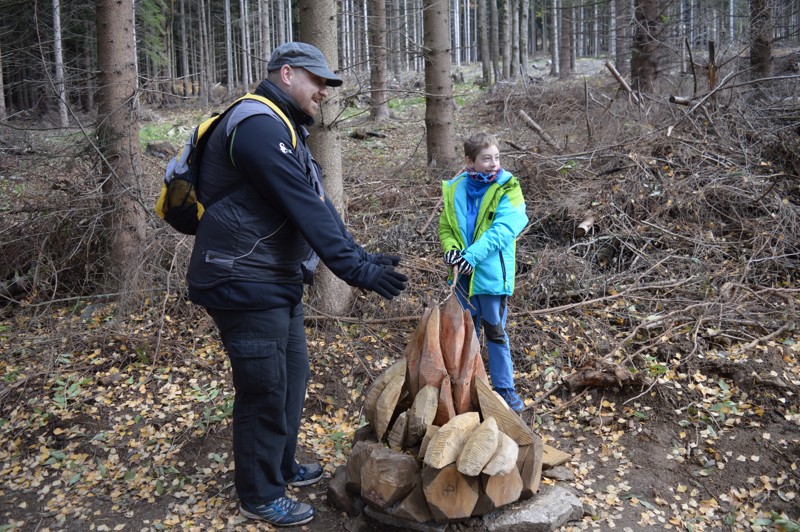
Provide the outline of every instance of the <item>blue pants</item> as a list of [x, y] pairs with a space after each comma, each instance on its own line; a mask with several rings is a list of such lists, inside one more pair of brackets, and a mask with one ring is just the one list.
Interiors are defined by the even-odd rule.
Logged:
[[233, 449], [235, 468], [235, 485], [240, 501], [257, 506], [285, 495], [285, 482], [295, 475], [299, 467], [295, 459], [297, 439], [310, 370], [303, 319], [303, 307], [301, 303], [295, 307], [255, 311], [228, 311], [208, 309], [219, 330], [231, 364], [235, 394], [233, 413]]
[[456, 293], [463, 308], [468, 309], [473, 319], [476, 333], [479, 338], [482, 327], [487, 341], [487, 346], [489, 365], [489, 373], [494, 388], [514, 388], [513, 365], [509, 344], [509, 340], [505, 330], [507, 315], [507, 296], [474, 294], [468, 301], [466, 296], [469, 292], [469, 284], [470, 278], [461, 276], [458, 280]]

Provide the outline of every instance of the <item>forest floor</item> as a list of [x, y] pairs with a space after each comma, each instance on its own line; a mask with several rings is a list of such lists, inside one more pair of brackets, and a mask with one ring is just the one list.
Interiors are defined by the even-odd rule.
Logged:
[[[523, 179], [532, 227], [520, 240], [517, 292], [510, 302], [509, 334], [514, 354], [518, 391], [533, 408], [522, 416], [549, 445], [570, 453], [574, 480], [560, 481], [583, 500], [585, 515], [562, 530], [800, 530], [800, 381], [797, 272], [776, 262], [774, 280], [747, 285], [745, 271], [729, 276], [730, 263], [714, 256], [724, 241], [707, 223], [691, 237], [692, 251], [683, 254], [677, 237], [668, 253], [683, 261], [655, 281], [659, 303], [631, 291], [628, 270], [642, 278], [664, 259], [635, 239], [648, 228], [631, 226], [611, 257], [601, 242], [631, 210], [610, 213], [590, 244], [575, 238], [575, 209], [557, 203], [557, 189], [584, 206], [611, 202], [608, 195], [632, 195], [619, 205], [651, 201], [673, 192], [670, 171], [688, 181], [697, 175], [736, 170], [733, 158], [710, 144], [690, 163], [656, 150], [648, 114], [631, 110], [600, 63], [592, 63], [579, 83], [565, 86], [541, 76], [485, 92], [467, 81], [457, 85], [456, 126], [459, 146], [469, 132], [480, 129], [500, 135], [503, 165]], [[230, 420], [233, 396], [226, 357], [213, 324], [186, 301], [180, 267], [171, 269], [172, 288], [166, 300], [160, 292], [124, 316], [114, 305], [87, 298], [43, 306], [24, 301], [3, 311], [0, 336], [0, 531], [91, 530], [269, 530], [239, 516], [233, 485]], [[332, 318], [317, 310], [312, 293], [305, 308], [312, 370], [300, 443], [303, 459], [320, 461], [326, 470], [324, 481], [291, 493], [317, 507], [319, 514], [303, 531], [387, 531], [363, 517], [352, 518], [327, 504], [326, 489], [336, 467], [346, 462], [354, 430], [363, 423], [363, 395], [372, 380], [400, 356], [425, 306], [448, 295], [436, 232], [440, 176], [432, 176], [425, 164], [424, 105], [419, 97], [397, 100], [389, 122], [374, 125], [363, 115], [347, 119], [341, 130], [349, 228], [367, 250], [402, 254], [410, 288], [392, 303], [360, 291], [347, 317]], [[641, 126], [643, 133], [620, 142], [611, 167], [579, 172], [593, 156], [576, 141], [591, 124], [625, 130]], [[602, 355], [642, 378], [570, 389], [563, 378]], [[154, 122], [176, 146], [197, 116], [196, 111], [155, 110]], [[521, 108], [546, 127], [567, 157], [548, 153], [548, 145], [517, 118]], [[684, 261], [691, 268], [708, 268], [697, 300], [685, 300], [697, 270], [683, 276]], [[800, 192], [776, 182], [764, 195], [782, 190], [793, 217], [800, 209]], [[644, 195], [621, 172], [646, 182], [658, 173], [660, 189], [651, 184]], [[483, 530], [480, 519], [450, 525], [451, 530]], [[781, 241], [797, 248], [798, 234], [790, 223]], [[150, 157], [144, 162], [154, 176], [165, 161]], [[674, 235], [696, 222], [687, 218], [668, 231]], [[177, 239], [169, 247], [185, 254], [188, 240]], [[736, 320], [728, 321], [725, 309], [739, 308]], [[676, 199], [688, 217], [692, 207]], [[564, 107], [562, 102], [575, 100], [586, 104]], [[590, 261], [594, 277], [581, 269]], [[590, 121], [589, 104], [599, 109]]]

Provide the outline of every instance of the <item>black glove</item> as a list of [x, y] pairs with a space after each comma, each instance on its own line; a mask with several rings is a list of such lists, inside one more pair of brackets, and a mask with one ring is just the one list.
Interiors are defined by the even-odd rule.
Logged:
[[371, 289], [372, 290], [388, 300], [391, 300], [406, 288], [407, 277], [399, 272], [395, 271], [392, 266], [381, 266], [381, 269], [375, 280]]
[[370, 261], [377, 265], [382, 265], [391, 266], [395, 267], [399, 265], [401, 258], [400, 256], [379, 253], [370, 254]]
[[453, 266], [458, 268], [459, 275], [463, 275], [467, 276], [472, 274], [474, 269], [472, 265], [459, 253], [459, 255], [456, 261]]
[[461, 254], [460, 250], [453, 250], [446, 252], [444, 256], [444, 260], [445, 264], [452, 266], [456, 264]]

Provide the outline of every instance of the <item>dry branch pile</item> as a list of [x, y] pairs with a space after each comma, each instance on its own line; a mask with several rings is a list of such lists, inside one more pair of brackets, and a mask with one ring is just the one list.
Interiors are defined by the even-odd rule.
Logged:
[[365, 398], [364, 414], [375, 435], [372, 442], [358, 441], [347, 465], [347, 489], [361, 496], [366, 503], [397, 518], [422, 522], [433, 520], [440, 523], [453, 522], [481, 515], [522, 498], [529, 498], [537, 491], [541, 479], [543, 442], [489, 385], [472, 319], [468, 311], [463, 311], [455, 296], [450, 295], [441, 306], [435, 305], [426, 309], [405, 350], [405, 357], [386, 370], [372, 385]]

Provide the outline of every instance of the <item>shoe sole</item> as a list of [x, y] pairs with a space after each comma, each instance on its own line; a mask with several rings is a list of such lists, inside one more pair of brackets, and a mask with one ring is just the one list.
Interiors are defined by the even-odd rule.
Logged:
[[280, 527], [288, 527], [301, 525], [310, 522], [316, 516], [313, 514], [307, 518], [289, 523], [277, 523], [269, 520], [262, 517], [257, 514], [254, 514], [240, 507], [239, 510], [241, 515], [245, 517], [250, 519], [262, 521], [267, 523], [273, 526]]
[[301, 481], [288, 482], [287, 485], [293, 487], [302, 487], [306, 486], [311, 485], [322, 480], [323, 474], [315, 478]]

